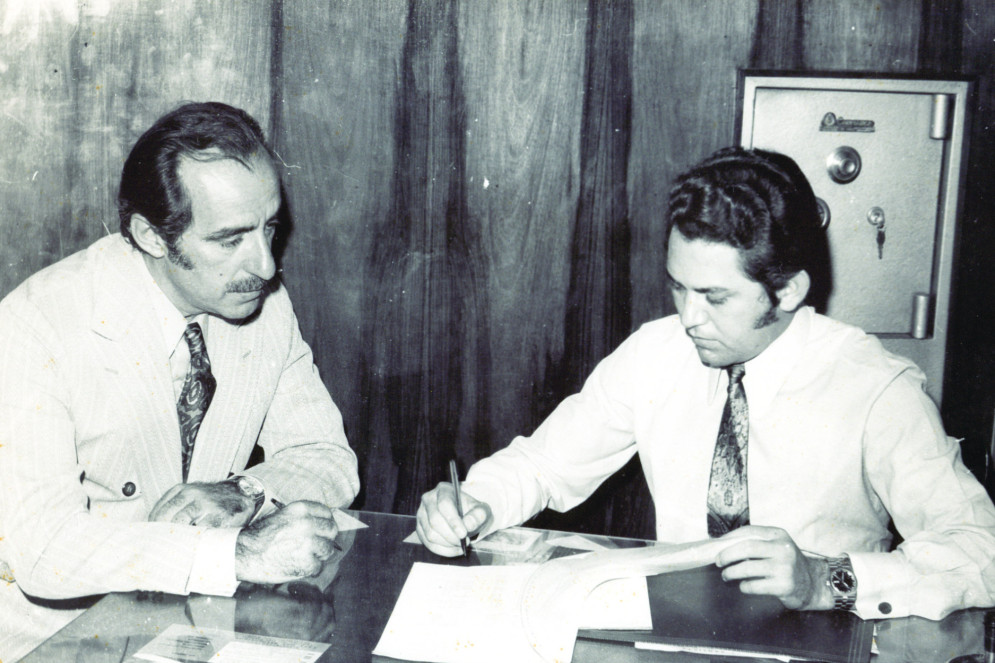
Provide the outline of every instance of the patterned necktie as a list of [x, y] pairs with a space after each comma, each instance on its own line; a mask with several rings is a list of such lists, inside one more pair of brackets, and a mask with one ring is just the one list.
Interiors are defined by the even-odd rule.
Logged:
[[717, 537], [749, 523], [749, 511], [746, 470], [749, 423], [747, 399], [741, 382], [746, 370], [742, 364], [734, 364], [728, 368], [729, 380], [727, 400], [723, 412], [713, 458], [708, 493], [708, 512], [707, 517], [708, 533], [710, 537]]
[[182, 458], [183, 482], [187, 480], [194, 444], [200, 425], [212, 399], [216, 386], [216, 381], [210, 370], [210, 363], [201, 329], [198, 323], [194, 322], [188, 325], [184, 333], [190, 352], [190, 366], [177, 404], [182, 446]]

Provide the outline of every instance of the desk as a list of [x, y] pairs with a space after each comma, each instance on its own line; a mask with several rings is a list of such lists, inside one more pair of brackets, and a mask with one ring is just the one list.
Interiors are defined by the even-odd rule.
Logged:
[[[108, 595], [26, 657], [23, 663], [51, 663], [55, 662], [106, 663], [125, 661], [170, 624], [179, 623], [331, 643], [320, 662], [387, 663], [391, 660], [371, 655], [414, 561], [463, 565], [501, 563], [501, 558], [484, 553], [472, 555], [471, 559], [444, 560], [418, 545], [402, 543], [414, 530], [414, 517], [350, 511], [369, 528], [340, 533], [338, 543], [342, 546], [313, 584], [270, 588], [241, 588], [234, 598], [193, 596], [154, 595], [134, 593]], [[953, 614], [939, 623], [913, 617], [880, 622], [877, 644], [881, 652], [871, 663], [910, 663], [945, 662], [955, 655], [982, 651], [982, 610], [969, 610]], [[700, 663], [708, 658], [637, 650], [627, 646], [581, 640], [577, 643], [573, 660], [577, 663], [612, 662]], [[590, 537], [615, 547], [641, 546], [646, 542], [618, 538]]]

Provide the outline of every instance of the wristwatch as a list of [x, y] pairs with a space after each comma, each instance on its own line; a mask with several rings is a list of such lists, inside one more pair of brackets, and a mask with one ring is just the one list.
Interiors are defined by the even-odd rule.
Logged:
[[834, 609], [844, 611], [853, 610], [857, 594], [857, 580], [850, 559], [846, 554], [842, 556], [828, 559], [829, 575], [827, 582], [834, 600]]
[[231, 476], [226, 482], [234, 484], [240, 493], [254, 502], [254, 510], [251, 518], [254, 518], [261, 508], [265, 499], [265, 488], [259, 480], [253, 477], [247, 475]]

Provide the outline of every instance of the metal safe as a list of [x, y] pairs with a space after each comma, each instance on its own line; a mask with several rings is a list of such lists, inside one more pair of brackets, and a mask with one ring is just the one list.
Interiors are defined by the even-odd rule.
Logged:
[[967, 81], [825, 77], [745, 72], [742, 76], [741, 145], [782, 152], [794, 158], [815, 189], [831, 252], [833, 287], [826, 314], [877, 335], [888, 350], [914, 360], [928, 376], [927, 390], [937, 403], [941, 401], [960, 193], [966, 158], [965, 125], [970, 86]]

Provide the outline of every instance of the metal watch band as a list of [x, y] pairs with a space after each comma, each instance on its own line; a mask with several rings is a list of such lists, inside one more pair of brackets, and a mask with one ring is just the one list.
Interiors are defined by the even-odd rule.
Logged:
[[834, 600], [834, 609], [841, 611], [851, 611], [855, 606], [857, 587], [857, 582], [849, 556], [844, 555], [839, 557], [828, 559], [829, 575], [827, 581]]

